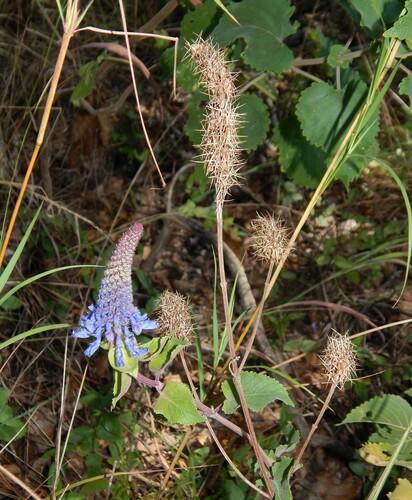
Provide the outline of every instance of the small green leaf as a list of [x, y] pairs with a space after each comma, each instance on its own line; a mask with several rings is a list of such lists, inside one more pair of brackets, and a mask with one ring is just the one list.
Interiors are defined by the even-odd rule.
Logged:
[[80, 99], [88, 97], [91, 93], [93, 89], [94, 81], [97, 70], [104, 58], [104, 56], [99, 56], [96, 60], [88, 62], [80, 68], [79, 72], [80, 78], [79, 82], [73, 91], [71, 96], [70, 101], [74, 106], [79, 106]]
[[71, 498], [68, 498], [68, 495], [63, 495], [70, 500], [74, 500], [74, 498], [84, 499], [86, 496], [96, 492], [103, 491], [107, 491], [108, 488], [110, 488], [109, 484], [109, 480], [105, 479], [96, 479], [98, 480], [93, 480], [84, 485], [80, 490], [80, 496]]
[[[262, 410], [268, 404], [276, 400], [280, 400], [289, 405], [293, 406], [293, 403], [284, 387], [275, 379], [263, 374], [247, 371], [242, 371], [240, 377], [243, 390], [244, 391], [248, 407], [252, 410], [257, 412]], [[227, 414], [233, 413], [240, 404], [239, 397], [233, 380], [226, 380], [222, 385], [223, 392], [226, 398], [222, 409]]]
[[242, 55], [244, 62], [259, 71], [285, 72], [294, 61], [293, 52], [282, 42], [286, 37], [296, 32], [298, 23], [290, 24], [290, 18], [295, 10], [288, 0], [244, 0], [237, 3], [233, 2], [227, 7], [241, 25], [239, 26], [227, 16], [223, 15], [217, 27], [212, 33], [212, 39], [221, 46], [227, 46], [239, 38], [245, 39], [246, 47]]
[[166, 341], [163, 348], [157, 353], [153, 356], [149, 364], [149, 368], [152, 372], [156, 372], [172, 361], [180, 351], [187, 347], [188, 343], [187, 339], [182, 338], [182, 339], [170, 337], [164, 337]]
[[88, 453], [85, 457], [85, 465], [88, 477], [91, 477], [96, 476], [100, 474], [102, 469], [102, 464], [103, 460], [101, 455], [98, 453]]
[[347, 68], [350, 63], [349, 59], [344, 60], [343, 56], [349, 54], [350, 52], [346, 47], [340, 44], [336, 44], [331, 47], [328, 58], [327, 57], [327, 62], [331, 67], [336, 68]]
[[270, 125], [270, 118], [267, 106], [258, 96], [245, 94], [237, 100], [238, 110], [240, 114], [242, 123], [238, 133], [240, 142], [240, 147], [249, 153], [257, 148], [266, 138]]
[[129, 374], [122, 372], [116, 369], [114, 372], [114, 378], [115, 376], [113, 391], [113, 397], [111, 407], [112, 411], [119, 400], [126, 394], [129, 389], [131, 384], [132, 378]]
[[165, 387], [162, 392], [154, 407], [154, 412], [164, 415], [167, 420], [170, 424], [177, 424], [175, 423], [190, 425], [201, 422], [206, 420], [197, 409], [192, 396], [190, 389], [187, 385], [180, 382], [169, 382]]
[[12, 440], [13, 438], [18, 439], [22, 438], [27, 432], [22, 422], [15, 416], [12, 408], [6, 403], [9, 396], [9, 390], [0, 387], [0, 440], [7, 442]]
[[410, 104], [412, 107], [412, 74], [408, 74], [405, 78], [403, 78], [399, 85], [399, 93], [403, 95], [407, 95], [409, 99]]
[[124, 366], [120, 367], [116, 364], [115, 351], [116, 351], [115, 347], [109, 347], [108, 358], [110, 364], [114, 369], [123, 373], [128, 373], [133, 376], [137, 376], [138, 372], [138, 367], [140, 358], [132, 357], [129, 353], [127, 349], [123, 343], [122, 347], [122, 351], [124, 362]]
[[0, 306], [0, 308], [6, 311], [14, 311], [20, 308], [23, 304], [20, 299], [17, 298], [17, 297], [11, 296], [3, 302]]

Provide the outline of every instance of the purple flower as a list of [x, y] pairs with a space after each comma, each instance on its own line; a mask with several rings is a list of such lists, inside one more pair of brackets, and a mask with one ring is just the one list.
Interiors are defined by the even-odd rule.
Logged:
[[80, 329], [73, 331], [72, 335], [77, 338], [95, 338], [84, 352], [86, 356], [90, 357], [97, 351], [103, 338], [108, 342], [110, 346], [115, 348], [115, 359], [118, 367], [124, 366], [123, 350], [126, 349], [132, 357], [140, 357], [146, 355], [149, 350], [139, 346], [135, 336], [140, 335], [143, 330], [149, 330], [158, 328], [158, 322], [148, 319], [147, 314], [142, 314], [133, 303], [133, 297], [131, 277], [133, 258], [135, 251], [143, 232], [142, 224], [135, 223], [120, 237], [105, 271], [100, 287], [96, 305], [90, 305], [88, 313], [80, 318]]

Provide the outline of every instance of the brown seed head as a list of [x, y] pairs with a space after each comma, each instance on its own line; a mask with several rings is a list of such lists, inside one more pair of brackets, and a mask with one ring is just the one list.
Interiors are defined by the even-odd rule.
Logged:
[[191, 307], [188, 298], [177, 292], [164, 291], [160, 296], [157, 302], [157, 305], [159, 328], [161, 335], [168, 335], [177, 338], [184, 338], [191, 342], [194, 336], [194, 331], [192, 321]]
[[234, 84], [235, 75], [231, 72], [225, 59], [225, 52], [219, 49], [211, 43], [203, 40], [199, 37], [196, 41], [188, 45], [187, 54], [191, 59], [194, 67], [200, 75], [200, 79], [208, 94], [210, 100], [206, 106], [205, 118], [202, 123], [203, 131], [203, 139], [199, 146], [202, 152], [201, 158], [204, 163], [206, 172], [216, 190], [216, 202], [219, 206], [224, 202], [232, 187], [240, 184], [240, 178], [239, 170], [243, 164], [240, 153], [238, 130], [241, 123], [241, 115], [237, 112], [236, 99], [236, 88]]
[[252, 230], [251, 247], [253, 248], [255, 257], [258, 259], [277, 264], [281, 259], [284, 254], [288, 244], [289, 232], [285, 225], [285, 222], [279, 218], [276, 219], [269, 214], [257, 214], [257, 218], [251, 221]]
[[319, 357], [325, 369], [328, 381], [336, 386], [337, 388], [342, 389], [344, 385], [347, 381], [352, 381], [356, 376], [356, 371], [357, 359], [355, 350], [353, 345], [347, 334], [341, 334], [334, 330], [330, 336], [323, 355]]

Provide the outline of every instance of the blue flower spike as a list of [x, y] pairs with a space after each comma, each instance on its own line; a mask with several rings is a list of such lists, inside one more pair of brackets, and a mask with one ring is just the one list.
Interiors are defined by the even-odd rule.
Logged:
[[96, 304], [88, 307], [89, 312], [80, 318], [80, 329], [72, 331], [72, 336], [78, 338], [95, 338], [84, 351], [86, 356], [90, 357], [96, 352], [100, 345], [102, 340], [106, 340], [110, 347], [115, 349], [115, 359], [117, 367], [124, 367], [124, 349], [132, 357], [136, 358], [144, 356], [148, 353], [149, 349], [139, 346], [136, 337], [144, 330], [150, 330], [158, 328], [158, 322], [148, 319], [147, 314], [142, 314], [138, 308], [133, 304], [133, 295], [131, 278], [133, 259], [136, 249], [143, 232], [142, 224], [135, 223], [121, 236], [115, 248], [105, 271], [100, 287]]

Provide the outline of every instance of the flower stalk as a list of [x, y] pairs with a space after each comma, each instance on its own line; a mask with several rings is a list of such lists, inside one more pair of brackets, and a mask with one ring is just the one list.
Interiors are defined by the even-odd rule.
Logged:
[[158, 328], [158, 322], [148, 319], [147, 314], [142, 314], [133, 302], [133, 294], [131, 278], [133, 259], [134, 254], [143, 232], [142, 224], [135, 223], [120, 237], [105, 271], [100, 287], [97, 301], [95, 305], [88, 305], [89, 312], [82, 316], [80, 320], [80, 328], [72, 332], [72, 336], [78, 338], [95, 338], [84, 352], [87, 357], [93, 356], [103, 341], [103, 347], [115, 350], [115, 360], [117, 367], [125, 367], [125, 355], [137, 358], [145, 356], [149, 350], [143, 347], [139, 347], [136, 337], [144, 330], [150, 330]]

